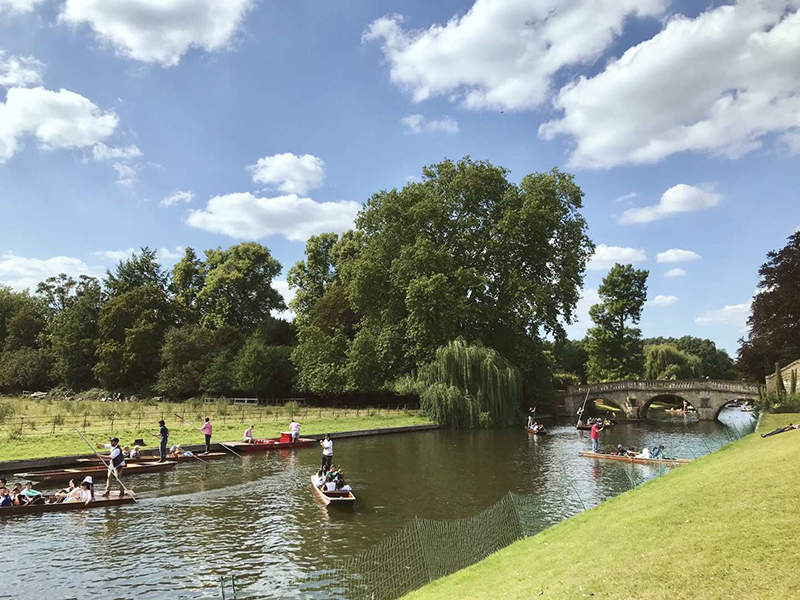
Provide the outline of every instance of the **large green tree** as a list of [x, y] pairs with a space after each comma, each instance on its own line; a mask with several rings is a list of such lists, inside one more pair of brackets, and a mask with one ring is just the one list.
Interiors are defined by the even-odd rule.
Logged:
[[644, 367], [643, 346], [640, 329], [628, 325], [638, 323], [647, 297], [647, 285], [648, 271], [634, 269], [631, 264], [626, 265], [616, 264], [609, 272], [598, 289], [601, 302], [590, 307], [590, 316], [596, 325], [587, 331], [585, 346], [588, 355], [587, 374], [589, 381], [612, 381], [641, 376]]
[[671, 344], [647, 345], [646, 350], [644, 375], [645, 379], [688, 379], [697, 378], [703, 375], [702, 366], [702, 360], [698, 357], [683, 351]]
[[748, 324], [748, 339], [741, 340], [736, 369], [745, 377], [759, 381], [772, 372], [776, 362], [784, 365], [800, 357], [800, 230], [791, 235], [787, 244], [780, 251], [770, 251], [767, 255], [767, 260], [759, 270], [759, 290], [753, 299]]
[[202, 308], [199, 301], [199, 296], [205, 284], [206, 274], [206, 267], [204, 262], [198, 258], [195, 252], [191, 247], [187, 247], [184, 252], [184, 256], [173, 266], [170, 288], [174, 301], [182, 310], [185, 320], [192, 323], [198, 323], [202, 316]]
[[682, 352], [698, 357], [701, 361], [700, 371], [703, 375], [712, 379], [734, 379], [734, 362], [725, 349], [718, 348], [712, 340], [694, 337], [686, 335], [679, 338], [665, 337], [648, 338], [644, 339], [645, 353], [647, 353], [649, 346], [666, 344], [673, 346]]
[[107, 270], [104, 286], [109, 296], [114, 297], [144, 286], [150, 286], [165, 292], [169, 281], [169, 275], [162, 267], [158, 260], [156, 251], [144, 246], [139, 253], [134, 252], [129, 258], [119, 262], [114, 271]]

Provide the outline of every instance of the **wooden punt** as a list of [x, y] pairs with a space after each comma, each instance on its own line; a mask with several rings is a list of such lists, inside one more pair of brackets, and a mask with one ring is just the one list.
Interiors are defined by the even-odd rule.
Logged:
[[526, 426], [525, 428], [527, 432], [533, 435], [546, 435], [548, 432], [544, 429], [537, 431], [530, 427]]
[[[206, 454], [196, 454], [190, 457], [183, 456], [175, 457], [167, 456], [169, 462], [183, 463], [184, 462], [201, 462], [196, 459], [198, 458], [204, 461], [221, 459], [232, 456], [229, 452], [214, 452]], [[125, 459], [126, 464], [148, 464], [157, 463], [159, 459], [159, 455], [142, 456], [137, 459]], [[82, 465], [91, 464], [99, 464], [100, 459], [95, 457], [78, 459], [78, 463]], [[103, 460], [108, 461], [108, 456], [103, 455]]]
[[55, 502], [55, 496], [43, 496], [44, 500], [54, 502], [47, 504], [42, 504], [38, 503], [25, 506], [12, 506], [0, 508], [0, 517], [33, 514], [38, 514], [84, 510], [88, 509], [129, 504], [136, 502], [133, 497], [126, 495], [122, 497], [97, 498], [88, 504], [80, 502], [65, 504], [61, 502]]
[[[577, 430], [586, 431], [591, 431], [592, 427], [592, 425], [577, 425], [576, 428]], [[612, 424], [607, 424], [603, 426], [603, 429], [607, 429], [611, 428], [616, 424], [614, 423], [610, 423]]]
[[356, 498], [352, 492], [336, 491], [332, 492], [319, 489], [320, 480], [315, 473], [311, 478], [312, 487], [317, 497], [327, 506], [350, 506], [354, 505]]
[[319, 441], [307, 438], [298, 438], [298, 442], [283, 442], [278, 439], [256, 439], [253, 443], [237, 442], [225, 442], [221, 444], [228, 447], [239, 453], [247, 453], [267, 451], [272, 450], [289, 449], [301, 447], [317, 445]]
[[676, 459], [666, 458], [662, 459], [658, 458], [652, 459], [638, 458], [611, 454], [603, 453], [597, 453], [581, 451], [579, 455], [587, 458], [612, 460], [629, 463], [653, 465], [658, 467], [662, 464], [669, 466], [677, 466], [691, 462], [691, 459]]
[[[86, 475], [98, 480], [104, 480], [107, 476], [107, 468], [103, 465], [94, 466], [42, 471], [34, 471], [14, 474], [15, 477], [44, 483], [51, 482], [69, 481], [71, 479], [82, 480]], [[163, 463], [157, 462], [126, 465], [123, 471], [123, 477], [126, 478], [131, 475], [169, 470], [177, 466], [177, 462], [168, 461]]]

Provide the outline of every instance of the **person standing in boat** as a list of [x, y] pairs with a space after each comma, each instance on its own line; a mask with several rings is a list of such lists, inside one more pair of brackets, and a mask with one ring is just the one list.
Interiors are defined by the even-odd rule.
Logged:
[[292, 441], [295, 444], [299, 438], [301, 424], [297, 422], [292, 418], [290, 424], [290, 429]]
[[159, 433], [156, 437], [160, 437], [160, 457], [159, 462], [166, 462], [168, 443], [169, 431], [165, 424], [165, 422], [163, 419], [158, 422], [159, 426]]
[[205, 435], [205, 454], [210, 453], [210, 448], [212, 432], [212, 425], [209, 418], [210, 417], [206, 417], [203, 425], [199, 430]]
[[[115, 437], [111, 437], [109, 445], [98, 444], [98, 447], [110, 448], [110, 457], [105, 490], [102, 495], [106, 497], [110, 495], [110, 490], [114, 480], [119, 484], [119, 496], [122, 497], [125, 493], [125, 489], [122, 483], [122, 471], [125, 466], [125, 458], [122, 450], [119, 446], [119, 439]], [[83, 483], [87, 483], [85, 479]]]
[[327, 472], [331, 469], [333, 454], [333, 441], [331, 438], [330, 434], [326, 434], [325, 439], [320, 441], [322, 448], [322, 458], [321, 469], [323, 472]]
[[592, 425], [590, 434], [592, 445], [592, 453], [599, 453], [599, 441], [600, 433], [603, 429], [602, 421], [598, 420]]

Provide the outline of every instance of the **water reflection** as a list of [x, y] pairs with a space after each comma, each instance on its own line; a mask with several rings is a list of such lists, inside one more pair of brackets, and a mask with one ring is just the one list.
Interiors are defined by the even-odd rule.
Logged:
[[[353, 510], [326, 509], [314, 498], [309, 478], [319, 465], [319, 448], [308, 448], [227, 459], [208, 464], [185, 464], [170, 472], [141, 475], [127, 481], [139, 494], [140, 504], [89, 511], [0, 520], [0, 534], [6, 548], [17, 548], [0, 556], [0, 569], [6, 589], [23, 599], [47, 595], [61, 598], [97, 596], [138, 599], [219, 598], [219, 576], [234, 574], [246, 598], [307, 597], [311, 589], [305, 580], [335, 559], [349, 557], [392, 534], [416, 516], [432, 519], [449, 519], [470, 516], [495, 503], [509, 491], [532, 494], [544, 527], [618, 494], [658, 474], [658, 468], [589, 460], [577, 455], [590, 446], [589, 435], [566, 423], [550, 423], [548, 437], [532, 437], [522, 429], [483, 431], [433, 431], [337, 442], [335, 459], [355, 488], [358, 501]], [[721, 415], [726, 425], [677, 419], [620, 425], [603, 433], [602, 448], [664, 444], [671, 456], [691, 458], [709, 452], [728, 439], [726, 428], [742, 428], [751, 417], [732, 408]], [[318, 596], [332, 597], [331, 589]]]

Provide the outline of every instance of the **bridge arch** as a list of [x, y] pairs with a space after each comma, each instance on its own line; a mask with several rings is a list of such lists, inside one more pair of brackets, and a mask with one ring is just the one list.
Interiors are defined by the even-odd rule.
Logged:
[[727, 407], [736, 402], [753, 402], [753, 400], [748, 398], [743, 397], [741, 398], [732, 398], [720, 406], [716, 411], [714, 418], [719, 421], [720, 412]]
[[683, 403], [684, 401], [693, 409], [692, 414], [697, 414], [697, 408], [688, 394], [668, 393], [661, 392], [652, 396], [640, 405], [640, 411], [639, 409], [640, 418], [644, 419], [648, 418], [649, 413], [651, 406], [654, 402], [664, 401], [668, 401], [669, 404], [673, 404], [677, 408], [683, 408]]

